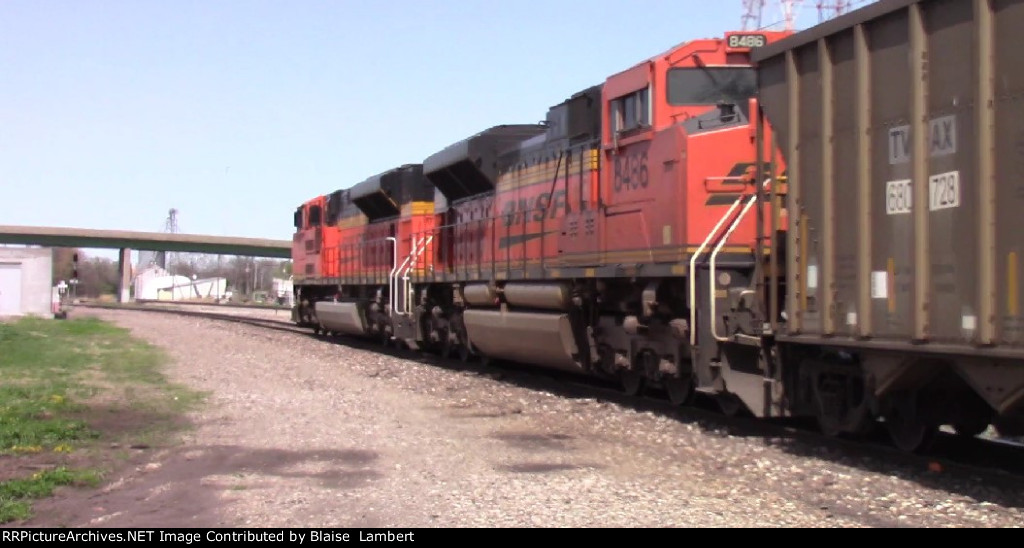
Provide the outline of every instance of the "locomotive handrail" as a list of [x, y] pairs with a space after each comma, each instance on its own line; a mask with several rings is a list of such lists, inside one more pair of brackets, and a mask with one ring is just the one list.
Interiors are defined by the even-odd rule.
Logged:
[[[720, 337], [717, 332], [715, 288], [715, 267], [717, 256], [726, 242], [757, 200], [759, 194], [755, 193], [749, 199], [743, 209], [733, 222], [723, 237], [716, 246], [710, 257], [709, 276], [709, 285], [710, 307], [709, 314], [711, 322], [711, 334], [718, 342], [728, 342], [728, 337]], [[771, 179], [767, 179], [763, 185], [770, 185]]]
[[743, 200], [743, 196], [741, 195], [715, 225], [701, 244], [691, 257], [689, 267], [688, 285], [689, 289], [690, 321], [689, 327], [690, 333], [690, 344], [692, 348], [696, 343], [696, 282], [695, 276], [696, 266], [696, 262], [701, 254], [735, 210]]
[[397, 313], [395, 306], [395, 290], [397, 289], [393, 280], [398, 267], [397, 256], [398, 251], [397, 248], [397, 239], [394, 237], [387, 237], [386, 240], [392, 242], [393, 254], [393, 258], [392, 262], [393, 266], [389, 274], [389, 299], [391, 302], [391, 308], [393, 312]]
[[418, 244], [415, 237], [411, 238], [412, 248], [410, 253], [403, 262], [401, 266], [393, 270], [391, 275], [393, 279], [394, 291], [391, 296], [393, 314], [405, 314], [398, 310], [398, 298], [397, 300], [400, 273], [413, 258], [416, 253]]
[[[691, 346], [696, 345], [696, 262], [705, 249], [715, 237], [721, 228], [745, 198], [746, 194], [741, 194], [711, 230], [705, 239], [691, 257], [689, 267], [688, 285], [689, 289], [690, 319], [689, 325]], [[717, 337], [714, 318], [714, 260], [720, 250], [755, 200], [751, 200], [730, 227], [724, 236], [715, 247], [712, 258], [712, 265], [709, 277], [709, 284], [712, 298], [710, 314], [712, 318], [712, 334]], [[763, 184], [770, 185], [770, 179]], [[756, 199], [756, 192], [751, 198]]]
[[400, 275], [403, 282], [405, 282], [403, 289], [403, 295], [404, 311], [399, 311], [400, 314], [409, 315], [413, 312], [409, 302], [408, 285], [409, 278], [408, 274], [415, 264], [419, 257], [427, 248], [433, 240], [433, 235], [427, 237], [426, 235], [422, 241], [422, 246], [419, 248], [415, 242], [415, 238], [413, 239], [414, 245], [413, 251], [410, 255], [411, 260], [407, 261], [408, 265]]

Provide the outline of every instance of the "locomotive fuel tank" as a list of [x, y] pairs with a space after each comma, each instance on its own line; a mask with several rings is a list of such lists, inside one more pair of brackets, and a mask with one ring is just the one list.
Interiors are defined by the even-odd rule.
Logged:
[[365, 319], [357, 303], [351, 302], [340, 302], [320, 301], [315, 304], [316, 316], [323, 329], [349, 335], [363, 335], [367, 333]]
[[565, 310], [569, 308], [571, 295], [569, 286], [565, 283], [507, 283], [502, 290], [507, 304], [516, 307], [557, 310]]
[[475, 283], [466, 285], [462, 291], [462, 295], [465, 302], [472, 306], [492, 307], [496, 306], [499, 302], [497, 290], [493, 285], [486, 283]]
[[465, 311], [463, 317], [467, 331], [474, 347], [487, 356], [543, 366], [578, 373], [585, 372], [575, 357], [579, 351], [575, 343], [568, 314], [560, 314], [529, 312], [510, 312], [503, 310], [470, 310]]

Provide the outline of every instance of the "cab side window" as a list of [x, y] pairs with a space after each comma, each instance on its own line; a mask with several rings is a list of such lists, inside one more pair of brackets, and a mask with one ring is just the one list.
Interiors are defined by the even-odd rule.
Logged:
[[322, 214], [321, 207], [317, 205], [314, 205], [309, 207], [309, 217], [308, 228], [315, 228], [321, 226], [322, 222]]
[[651, 113], [649, 97], [649, 86], [618, 98], [611, 100], [612, 129], [617, 134], [626, 133], [640, 129], [649, 128], [651, 124]]

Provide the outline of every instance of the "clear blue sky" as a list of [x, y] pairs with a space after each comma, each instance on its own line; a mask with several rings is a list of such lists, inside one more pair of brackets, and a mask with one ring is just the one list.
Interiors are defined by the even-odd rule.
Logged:
[[[544, 118], [547, 107], [608, 76], [691, 38], [716, 36], [739, 27], [742, 1], [660, 0], [384, 1], [348, 0], [176, 0], [170, 1], [4, 0], [0, 12], [0, 224], [65, 226], [160, 231], [169, 208], [177, 208], [182, 232], [290, 239], [293, 207], [312, 196], [348, 186], [402, 163], [416, 163], [451, 143], [497, 123], [531, 123]], [[803, 9], [801, 26], [816, 22], [816, 13]]]

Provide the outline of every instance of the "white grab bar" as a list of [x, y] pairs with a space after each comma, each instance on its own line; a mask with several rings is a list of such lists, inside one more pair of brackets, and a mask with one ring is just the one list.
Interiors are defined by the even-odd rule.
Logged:
[[715, 265], [717, 256], [721, 249], [756, 201], [759, 195], [753, 194], [744, 207], [715, 248], [711, 255], [709, 271], [709, 286], [710, 308], [709, 314], [710, 318], [712, 335], [717, 341], [724, 342], [730, 340], [726, 337], [722, 337], [717, 334], [716, 303], [715, 292], [716, 283], [715, 280]]
[[733, 204], [712, 229], [697, 250], [690, 258], [688, 283], [689, 287], [689, 296], [690, 318], [689, 326], [690, 334], [690, 345], [695, 347], [696, 341], [696, 286], [695, 269], [696, 261], [704, 250], [713, 239], [721, 227], [728, 219], [743, 200], [742, 194]]

